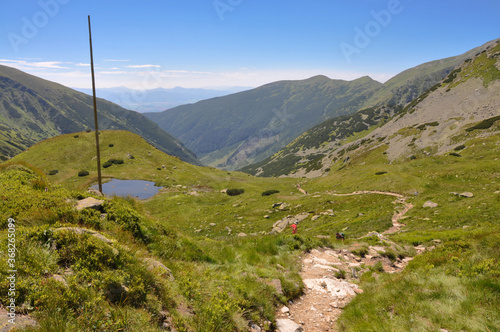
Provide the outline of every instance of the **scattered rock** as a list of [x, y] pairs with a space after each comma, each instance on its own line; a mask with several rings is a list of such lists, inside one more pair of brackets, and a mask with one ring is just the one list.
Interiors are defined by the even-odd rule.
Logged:
[[99, 200], [95, 198], [91, 197], [89, 197], [78, 201], [76, 208], [78, 210], [82, 210], [86, 208], [90, 208], [98, 210], [101, 210], [102, 208], [102, 204], [104, 204], [104, 200]]
[[228, 235], [230, 235], [232, 231], [231, 228], [227, 227], [225, 227], [225, 231], [226, 229], [228, 231]]
[[[271, 286], [273, 286], [278, 294], [283, 295], [282, 285], [280, 279], [273, 279], [269, 281], [266, 282]], [[284, 308], [286, 308], [285, 306]]]
[[146, 264], [149, 270], [155, 270], [159, 271], [162, 276], [167, 278], [171, 281], [174, 281], [175, 279], [173, 275], [171, 270], [162, 263], [155, 259], [151, 258], [144, 258], [143, 260]]
[[460, 193], [459, 196], [462, 197], [466, 198], [470, 198], [474, 197], [473, 193], [469, 192], [462, 192], [464, 193]]
[[227, 190], [229, 189], [223, 189], [219, 192], [223, 193], [227, 193]]
[[94, 188], [88, 188], [87, 192], [94, 195], [99, 196], [103, 196], [103, 194], [98, 190]]
[[321, 215], [315, 215], [313, 216], [312, 216], [311, 220], [313, 221], [317, 220], [320, 216]]
[[260, 332], [263, 330], [260, 327], [252, 322], [249, 325], [249, 331], [252, 332]]
[[428, 201], [423, 204], [423, 208], [434, 208], [438, 206], [438, 204], [434, 202], [430, 201]]
[[245, 233], [240, 233], [236, 236], [241, 237], [245, 237], [248, 235]]
[[277, 324], [277, 331], [280, 332], [301, 332], [303, 331], [302, 327], [291, 320], [289, 319], [278, 319], [276, 320]]
[[280, 220], [279, 220], [273, 224], [273, 228], [272, 232], [276, 233], [280, 233], [287, 228], [287, 227], [295, 222], [299, 222], [304, 220], [305, 219], [309, 216], [309, 213], [305, 212], [299, 214], [295, 216], [288, 216]]
[[285, 204], [281, 202], [279, 203], [274, 203], [272, 206], [272, 208], [275, 208], [281, 206], [283, 204]]
[[265, 215], [264, 218], [264, 219], [268, 219], [271, 217], [269, 215]]
[[288, 313], [290, 311], [288, 307], [284, 306], [283, 308], [282, 306], [281, 312], [284, 313]]
[[288, 207], [288, 204], [284, 203], [282, 204], [278, 207], [278, 209], [283, 211], [284, 210]]
[[217, 225], [214, 223], [211, 223], [208, 225], [213, 227]]

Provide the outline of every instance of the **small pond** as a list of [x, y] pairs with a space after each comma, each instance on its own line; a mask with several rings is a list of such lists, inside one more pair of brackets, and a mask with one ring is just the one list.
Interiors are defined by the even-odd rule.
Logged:
[[[147, 181], [141, 180], [122, 180], [114, 179], [110, 181], [102, 184], [103, 193], [108, 196], [113, 196], [113, 195], [125, 197], [129, 195], [136, 198], [141, 199], [145, 199], [149, 198], [153, 196], [158, 192], [161, 187], [157, 187], [154, 182]], [[91, 186], [98, 191], [98, 184]]]

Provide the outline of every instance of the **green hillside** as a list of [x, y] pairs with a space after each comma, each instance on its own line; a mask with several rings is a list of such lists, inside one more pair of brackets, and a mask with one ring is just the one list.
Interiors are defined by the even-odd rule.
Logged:
[[262, 159], [277, 151], [310, 127], [329, 118], [355, 112], [381, 85], [367, 76], [350, 82], [339, 80], [332, 80], [324, 76], [317, 76], [303, 81], [282, 81], [268, 84], [258, 88], [223, 97], [210, 99], [193, 104], [180, 106], [160, 113], [148, 113], [148, 117], [157, 123], [165, 130], [177, 137], [189, 148], [194, 151], [205, 164], [221, 168], [236, 169]]
[[[93, 102], [92, 97], [46, 80], [41, 79], [10, 67], [0, 66], [0, 155], [3, 161], [13, 156], [39, 141], [62, 134], [78, 132], [94, 128]], [[99, 99], [97, 103], [100, 129], [127, 130], [139, 134], [159, 149], [169, 154], [177, 156], [188, 162], [199, 164], [194, 154], [173, 137], [161, 129], [155, 124], [139, 113], [124, 109], [115, 104]]]
[[[346, 306], [333, 329], [344, 331], [437, 331], [494, 331], [500, 322], [498, 290], [500, 286], [500, 197], [499, 170], [497, 166], [500, 135], [479, 136], [467, 142], [459, 158], [447, 154], [389, 163], [383, 148], [361, 151], [342, 169], [314, 179], [256, 178], [247, 174], [191, 165], [158, 151], [136, 135], [120, 131], [102, 131], [103, 158], [123, 158], [125, 162], [105, 169], [105, 175], [127, 179], [148, 179], [164, 186], [158, 195], [145, 201], [107, 197], [100, 211], [86, 209], [78, 211], [73, 207], [77, 200], [90, 195], [84, 191], [96, 174], [91, 172], [87, 179], [78, 179], [76, 171], [92, 166], [92, 134], [63, 135], [37, 144], [8, 163], [0, 164], [0, 183], [4, 189], [0, 203], [2, 243], [7, 243], [9, 217], [16, 220], [18, 312], [38, 321], [39, 327], [27, 331], [43, 331], [245, 331], [255, 324], [263, 331], [275, 331], [277, 313], [282, 306], [299, 299], [305, 287], [299, 275], [301, 254], [313, 249], [328, 247], [354, 253], [361, 259], [365, 249], [372, 245], [385, 251], [386, 266], [360, 264], [354, 279], [350, 268], [337, 275], [359, 285], [363, 292]], [[413, 207], [405, 215], [401, 229], [382, 238], [366, 235], [388, 231], [393, 215], [403, 207], [390, 196], [370, 194], [335, 196], [361, 190], [376, 190], [402, 194]], [[271, 232], [275, 221], [297, 213], [308, 215], [299, 225], [298, 234]], [[7, 255], [0, 257], [2, 280], [0, 299], [3, 304], [8, 302]], [[414, 258], [401, 273], [388, 273], [385, 269], [407, 257]], [[243, 189], [239, 196], [228, 196], [222, 189]], [[335, 233], [343, 229], [348, 237], [345, 241], [335, 240]], [[417, 256], [414, 246], [429, 249]], [[437, 203], [435, 208], [423, 207], [428, 200]], [[305, 195], [296, 189], [298, 184], [310, 194]], [[465, 198], [453, 193], [472, 192]], [[59, 171], [54, 175], [44, 175], [54, 169]], [[37, 167], [25, 166], [27, 161]], [[275, 193], [264, 197], [271, 189]]]
[[[498, 132], [498, 127], [494, 125], [500, 115], [498, 107], [494, 101], [500, 92], [500, 87], [496, 84], [500, 80], [499, 63], [500, 42], [491, 43], [482, 51], [474, 54], [460, 64], [443, 79], [404, 107], [392, 105], [367, 108], [353, 114], [328, 120], [310, 129], [277, 153], [258, 163], [242, 168], [247, 173], [262, 176], [280, 176], [285, 175], [314, 177], [343, 166], [354, 155], [367, 149], [385, 148], [391, 162], [397, 159], [416, 158], [425, 155], [449, 153], [478, 134], [489, 135]], [[486, 130], [471, 132], [470, 128], [475, 125]]]
[[334, 118], [326, 121], [312, 128], [297, 138], [273, 156], [269, 157], [258, 163], [242, 168], [241, 171], [254, 175], [266, 177], [292, 174], [304, 168], [306, 173], [323, 168], [322, 160], [331, 150], [341, 145], [346, 138], [363, 133], [386, 122], [396, 114], [403, 109], [401, 106], [383, 106], [364, 109], [353, 114]]

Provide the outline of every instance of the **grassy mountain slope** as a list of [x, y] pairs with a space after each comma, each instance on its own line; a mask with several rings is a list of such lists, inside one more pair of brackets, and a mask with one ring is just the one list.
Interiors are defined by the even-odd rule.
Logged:
[[428, 62], [404, 71], [400, 73], [384, 83], [383, 87], [376, 92], [365, 104], [366, 107], [371, 107], [377, 105], [405, 105], [419, 96], [446, 77], [454, 68], [462, 63], [466, 60], [471, 58], [488, 47], [496, 43], [500, 38], [484, 44], [460, 55], [434, 61]]
[[[355, 114], [327, 121], [313, 128], [302, 135], [280, 152], [262, 162], [243, 169], [248, 173], [266, 176], [276, 176], [288, 174], [295, 176], [317, 176], [332, 168], [341, 167], [346, 159], [359, 151], [387, 146], [386, 153], [392, 161], [399, 158], [415, 158], [426, 154], [445, 153], [462, 144], [470, 138], [475, 137], [475, 133], [466, 130], [482, 120], [493, 125], [481, 134], [495, 133], [498, 129], [494, 124], [500, 113], [500, 82], [498, 53], [500, 49], [498, 41], [456, 67], [446, 78], [410, 103], [404, 109], [400, 107], [378, 107], [366, 109]], [[398, 114], [388, 121], [396, 113]]]
[[[39, 321], [42, 331], [68, 330], [75, 331], [158, 331], [163, 330], [192, 331], [245, 331], [254, 323], [266, 331], [275, 330], [275, 309], [298, 297], [304, 287], [299, 276], [300, 256], [304, 251], [324, 246], [361, 253], [361, 248], [377, 244], [394, 260], [415, 254], [410, 250], [393, 251], [387, 243], [376, 236], [364, 237], [370, 231], [382, 232], [390, 227], [393, 214], [403, 207], [392, 198], [381, 195], [333, 196], [332, 193], [349, 193], [359, 190], [381, 190], [400, 193], [414, 206], [406, 215], [401, 231], [387, 236], [401, 248], [421, 245], [429, 250], [413, 259], [403, 272], [393, 275], [373, 266], [356, 280], [364, 291], [346, 306], [336, 328], [342, 331], [435, 331], [441, 329], [452, 331], [493, 331], [500, 322], [498, 290], [500, 286], [500, 224], [500, 176], [497, 164], [500, 134], [480, 135], [466, 143], [460, 158], [447, 155], [423, 156], [415, 160], [399, 159], [390, 164], [384, 146], [358, 153], [343, 169], [315, 179], [257, 178], [246, 174], [190, 165], [156, 150], [138, 136], [126, 132], [102, 131], [104, 157], [124, 158], [125, 163], [105, 169], [106, 176], [152, 180], [164, 186], [159, 195], [143, 202], [117, 198], [106, 199], [102, 212], [87, 210], [79, 212], [72, 207], [76, 199], [90, 195], [82, 191], [92, 179], [78, 179], [74, 172], [91, 164], [91, 134], [65, 135], [39, 143], [15, 158], [15, 162], [29, 161], [43, 171], [31, 171], [18, 164], [4, 163], [0, 165], [0, 182], [6, 190], [2, 193], [0, 238], [7, 243], [7, 217], [16, 218], [19, 254], [17, 263], [20, 312], [31, 315]], [[299, 225], [298, 233], [269, 234], [273, 224], [289, 214], [310, 213]], [[2, 278], [0, 301], [7, 302], [6, 255], [0, 258]], [[245, 189], [240, 196], [229, 196], [220, 190], [229, 188]], [[346, 228], [347, 241], [335, 241], [335, 232]], [[151, 262], [163, 263], [171, 272], [161, 268], [151, 269]], [[424, 208], [423, 204], [430, 199], [439, 205], [435, 208]], [[66, 151], [43, 158], [48, 152], [67, 147]], [[473, 192], [473, 197], [465, 198], [451, 193]], [[271, 208], [275, 202], [287, 203], [285, 209]], [[297, 183], [311, 194], [303, 195], [296, 188]], [[97, 232], [115, 242], [108, 242], [90, 232]], [[261, 196], [269, 189], [280, 191], [270, 196]], [[53, 169], [60, 170], [55, 176], [42, 174]], [[66, 227], [77, 227], [88, 231], [78, 233]], [[270, 284], [281, 283], [283, 294]], [[134, 159], [125, 159], [130, 153]]]
[[362, 110], [353, 114], [334, 118], [326, 121], [312, 128], [297, 138], [277, 153], [260, 162], [240, 169], [244, 172], [258, 176], [278, 176], [292, 174], [300, 170], [310, 173], [322, 168], [322, 160], [332, 149], [341, 145], [345, 138], [365, 132], [369, 129], [388, 121], [393, 116], [403, 108], [396, 106], [382, 106]]
[[[0, 150], [0, 154], [4, 160], [15, 155], [36, 142], [61, 134], [72, 133], [94, 128], [93, 104], [92, 97], [65, 87], [61, 85], [32, 76], [10, 67], [0, 66]], [[127, 110], [100, 98], [97, 103], [100, 129], [128, 130], [137, 133], [165, 152], [177, 156], [186, 161], [199, 164], [194, 154], [173, 137], [161, 129], [154, 123], [139, 113]]]
[[230, 169], [238, 168], [264, 158], [277, 151], [310, 127], [329, 118], [353, 112], [382, 85], [366, 76], [350, 82], [329, 79], [323, 76], [317, 76], [303, 81], [282, 81], [268, 84], [258, 88], [223, 97], [206, 100], [190, 105], [184, 105], [159, 113], [146, 114], [164, 129], [177, 137], [196, 153], [205, 164]]

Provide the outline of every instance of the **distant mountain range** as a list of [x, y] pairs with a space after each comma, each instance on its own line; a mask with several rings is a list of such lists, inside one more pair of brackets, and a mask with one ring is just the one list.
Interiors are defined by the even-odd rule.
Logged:
[[[63, 86], [28, 74], [10, 67], [0, 66], [0, 158], [4, 160], [16, 155], [35, 143], [58, 135], [83, 131], [94, 128], [93, 100], [90, 96]], [[106, 129], [127, 130], [140, 135], [150, 143], [162, 151], [188, 162], [200, 164], [195, 155], [180, 142], [144, 116], [136, 112], [130, 111], [103, 99], [98, 99], [99, 129]]]
[[380, 106], [362, 110], [354, 114], [329, 120], [318, 125], [307, 131], [276, 154], [258, 163], [244, 168], [245, 172], [262, 176], [278, 176], [315, 177], [356, 162], [356, 157], [374, 151], [379, 151], [390, 162], [403, 159], [416, 159], [426, 155], [450, 153], [460, 156], [457, 152], [466, 147], [464, 143], [479, 136], [485, 137], [500, 132], [500, 40], [487, 44], [485, 48], [468, 52], [469, 56], [443, 79], [404, 107], [400, 106]]
[[[385, 109], [393, 111], [407, 104], [443, 79], [459, 64], [491, 45], [493, 41], [458, 56], [426, 63], [404, 71], [383, 84], [366, 77], [351, 81], [332, 80], [324, 76], [318, 76], [299, 81], [284, 81], [268, 84], [258, 88], [222, 97], [204, 100], [194, 104], [176, 107], [160, 113], [145, 113], [165, 130], [177, 137], [189, 148], [195, 152], [203, 163], [215, 167], [233, 170], [242, 168], [261, 161], [277, 152], [312, 127], [330, 119], [355, 113], [363, 109], [374, 109], [374, 116]], [[358, 129], [367, 127], [357, 123]]]
[[[139, 112], [159, 112], [181, 105], [193, 103], [206, 99], [223, 96], [251, 89], [251, 87], [235, 87], [216, 89], [202, 89], [177, 87], [170, 89], [161, 88], [148, 90], [136, 90], [123, 87], [116, 87], [114, 88], [101, 88], [96, 91], [97, 96], [117, 104], [125, 108]], [[92, 89], [85, 89], [76, 88], [74, 89], [92, 96]]]
[[368, 77], [363, 77], [353, 81], [333, 80], [323, 76], [316, 76], [309, 79], [298, 81], [281, 81], [268, 84], [255, 89], [217, 98], [206, 100], [190, 105], [184, 105], [159, 113], [144, 114], [157, 123], [165, 130], [172, 133], [197, 154], [202, 162], [211, 166], [228, 169], [236, 169], [258, 161], [276, 152], [313, 125], [330, 118], [355, 112], [383, 85]]

